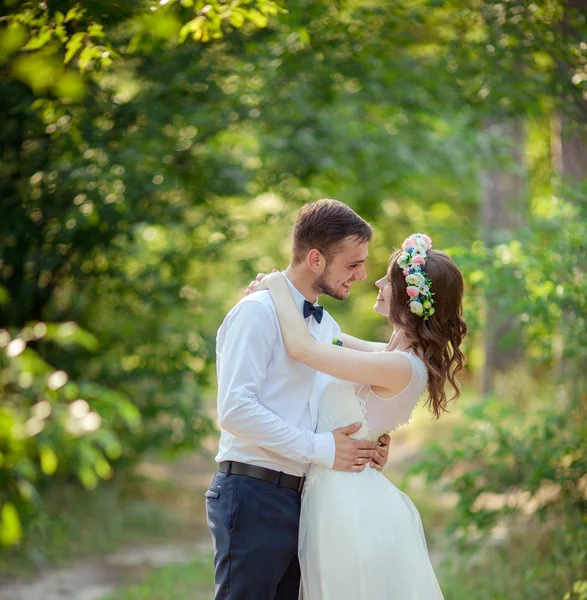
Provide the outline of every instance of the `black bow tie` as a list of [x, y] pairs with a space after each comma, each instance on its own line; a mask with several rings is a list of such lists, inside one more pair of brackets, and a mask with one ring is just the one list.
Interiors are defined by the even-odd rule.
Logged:
[[323, 307], [318, 305], [314, 305], [306, 300], [305, 299], [303, 309], [303, 313], [304, 319], [312, 315], [313, 315], [319, 325], [321, 321], [323, 316]]

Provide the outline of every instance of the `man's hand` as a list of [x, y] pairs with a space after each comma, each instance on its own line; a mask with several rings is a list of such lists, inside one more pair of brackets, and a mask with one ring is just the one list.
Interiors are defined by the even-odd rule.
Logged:
[[368, 464], [377, 457], [378, 453], [376, 444], [365, 440], [356, 440], [349, 437], [351, 434], [355, 433], [361, 429], [362, 423], [355, 423], [351, 425], [333, 430], [336, 448], [335, 459], [333, 469], [341, 471], [362, 472]]
[[375, 458], [371, 462], [371, 467], [381, 472], [388, 460], [390, 444], [390, 436], [387, 434], [383, 434], [378, 440], [378, 444], [376, 448], [376, 454]]
[[[251, 281], [249, 285], [243, 291], [243, 295], [248, 295], [255, 292], [255, 291], [259, 291], [263, 289], [267, 289], [266, 282], [262, 281], [268, 276], [264, 273], [258, 273], [255, 279]], [[278, 272], [278, 269], [273, 268], [271, 273]]]

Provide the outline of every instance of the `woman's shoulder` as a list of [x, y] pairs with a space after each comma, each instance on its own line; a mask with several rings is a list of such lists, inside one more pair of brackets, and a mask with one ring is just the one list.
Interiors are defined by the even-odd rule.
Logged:
[[415, 374], [419, 375], [419, 377], [425, 381], [427, 380], [427, 369], [426, 365], [424, 361], [417, 353], [413, 351], [403, 350], [393, 350], [392, 352], [404, 357], [410, 363], [411, 367]]

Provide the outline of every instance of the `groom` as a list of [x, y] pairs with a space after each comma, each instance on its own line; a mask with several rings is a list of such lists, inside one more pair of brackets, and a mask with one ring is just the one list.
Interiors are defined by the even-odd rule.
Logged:
[[[361, 471], [372, 460], [379, 469], [387, 462], [389, 438], [384, 435], [380, 445], [348, 437], [360, 429], [360, 423], [325, 433], [316, 433], [320, 397], [329, 377], [291, 359], [284, 346], [270, 293], [266, 290], [244, 297], [227, 315], [217, 334], [218, 416], [221, 432], [217, 460], [219, 468], [206, 494], [207, 518], [214, 542], [215, 600], [298, 600], [300, 571], [297, 554], [299, 517], [304, 477], [310, 462], [343, 471]], [[306, 205], [300, 211], [293, 233], [292, 259], [285, 272], [295, 301], [305, 318], [309, 331], [316, 340], [328, 344], [342, 331], [332, 317], [315, 302], [321, 293], [343, 301], [348, 297], [352, 281], [366, 279], [365, 263], [372, 234], [372, 228], [344, 203], [326, 199]]]

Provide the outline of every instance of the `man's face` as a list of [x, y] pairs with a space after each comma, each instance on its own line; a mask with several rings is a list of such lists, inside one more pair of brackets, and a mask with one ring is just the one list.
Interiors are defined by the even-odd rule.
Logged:
[[319, 295], [325, 294], [342, 301], [347, 299], [349, 295], [351, 283], [356, 280], [366, 280], [365, 262], [368, 255], [368, 242], [358, 242], [352, 238], [347, 238], [343, 243], [342, 247], [338, 253], [327, 262], [324, 271], [317, 278], [315, 282], [315, 287]]

